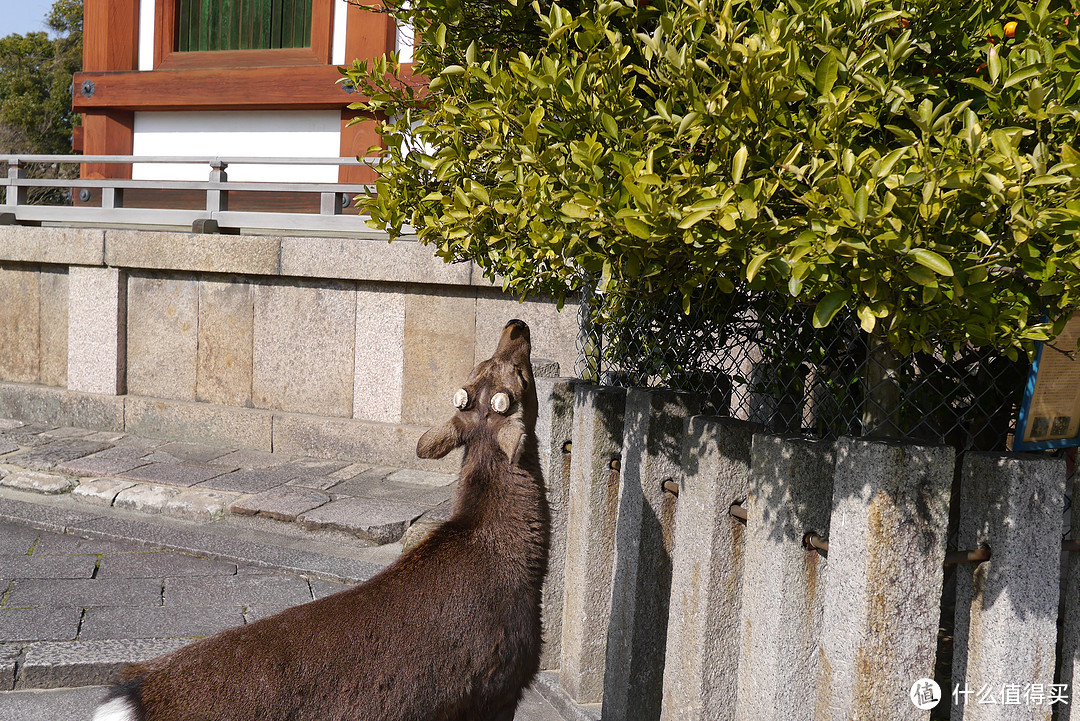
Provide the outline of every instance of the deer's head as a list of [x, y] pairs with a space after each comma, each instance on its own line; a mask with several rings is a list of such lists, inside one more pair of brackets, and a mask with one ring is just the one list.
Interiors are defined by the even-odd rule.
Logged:
[[514, 319], [508, 322], [504, 328], [497, 348], [491, 358], [478, 364], [472, 371], [462, 388], [454, 394], [453, 403], [457, 410], [445, 424], [428, 429], [418, 441], [417, 455], [422, 458], [441, 458], [457, 447], [476, 443], [496, 445], [513, 464], [518, 464], [526, 436], [534, 432], [537, 413], [537, 399], [530, 356], [531, 350], [529, 327], [524, 321]]

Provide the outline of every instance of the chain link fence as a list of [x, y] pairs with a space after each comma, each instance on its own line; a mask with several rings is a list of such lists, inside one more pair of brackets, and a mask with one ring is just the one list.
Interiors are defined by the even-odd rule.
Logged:
[[812, 327], [812, 306], [788, 308], [780, 299], [764, 294], [738, 292], [719, 301], [691, 303], [689, 314], [683, 312], [681, 296], [629, 299], [610, 309], [600, 295], [585, 293], [580, 306], [578, 376], [602, 385], [663, 387], [693, 392], [701, 398], [707, 412], [757, 422], [770, 432], [803, 434], [824, 439], [848, 436], [879, 435], [953, 446], [960, 450], [1004, 450], [1009, 447], [1028, 369], [1027, 361], [1011, 361], [987, 349], [973, 348], [894, 358], [862, 331], [854, 314], [838, 314], [826, 329]]

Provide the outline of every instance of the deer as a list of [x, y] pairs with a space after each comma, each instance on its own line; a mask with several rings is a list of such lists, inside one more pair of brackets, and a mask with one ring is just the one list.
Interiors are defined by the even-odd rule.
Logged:
[[506, 323], [493, 356], [477, 365], [453, 397], [455, 410], [449, 420], [422, 433], [415, 451], [420, 458], [436, 459], [464, 446], [459, 482], [449, 519], [375, 576], [360, 585], [192, 643], [159, 658], [126, 666], [94, 714], [93, 721], [512, 721], [521, 696], [538, 671], [541, 646], [541, 589], [547, 566], [549, 521], [535, 430], [537, 407], [528, 324], [516, 319]]

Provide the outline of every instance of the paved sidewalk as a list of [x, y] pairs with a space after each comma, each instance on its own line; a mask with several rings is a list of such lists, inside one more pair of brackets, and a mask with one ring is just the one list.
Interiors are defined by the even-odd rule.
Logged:
[[97, 432], [76, 428], [53, 428], [0, 419], [0, 486], [51, 495], [66, 494], [83, 503], [208, 522], [230, 513], [257, 516], [300, 525], [307, 530], [341, 530], [373, 545], [397, 542], [414, 522], [437, 522], [446, 519], [457, 480], [454, 475], [335, 460], [291, 457], [273, 453], [148, 439], [117, 432]]
[[[403, 547], [447, 515], [455, 479], [451, 476], [335, 461], [275, 457], [271, 454], [174, 443], [67, 428], [51, 429], [0, 420], [0, 655], [0, 717], [6, 721], [48, 721], [86, 718], [121, 664], [153, 657], [205, 636], [344, 589], [366, 579], [397, 557]], [[523, 721], [561, 721], [564, 717], [542, 696], [531, 689], [516, 715]]]

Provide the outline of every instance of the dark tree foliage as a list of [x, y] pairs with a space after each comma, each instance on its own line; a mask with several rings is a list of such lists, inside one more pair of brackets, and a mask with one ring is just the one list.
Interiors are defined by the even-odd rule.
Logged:
[[72, 75], [81, 69], [82, 53], [82, 0], [56, 0], [46, 18], [46, 24], [56, 33], [52, 40], [46, 32], [8, 35], [0, 39], [0, 153], [66, 154], [72, 150], [72, 129], [78, 118], [71, 108], [71, 91]]

